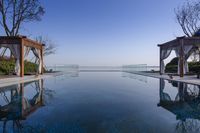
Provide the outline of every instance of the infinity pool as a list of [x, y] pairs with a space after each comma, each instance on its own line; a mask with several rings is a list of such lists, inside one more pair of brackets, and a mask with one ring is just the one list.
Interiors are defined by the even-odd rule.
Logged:
[[199, 86], [191, 85], [183, 83], [171, 82], [162, 79], [158, 79], [126, 73], [118, 72], [87, 72], [75, 73], [76, 72], [33, 82], [0, 88], [0, 132], [11, 133], [145, 133], [149, 132], [156, 133], [179, 133], [186, 132], [190, 133], [195, 132], [200, 132], [200, 95]]

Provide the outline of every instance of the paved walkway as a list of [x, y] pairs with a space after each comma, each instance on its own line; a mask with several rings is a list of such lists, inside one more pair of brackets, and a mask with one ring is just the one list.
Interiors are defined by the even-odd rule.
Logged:
[[32, 76], [24, 76], [23, 78], [19, 77], [12, 77], [0, 79], [0, 87], [9, 86], [15, 84], [29, 82], [41, 79], [43, 79], [59, 75], [61, 75], [61, 73], [52, 73], [50, 74], [51, 73], [37, 76], [34, 75]]
[[162, 78], [168, 80], [182, 82], [190, 84], [200, 85], [200, 79], [197, 79], [197, 76], [194, 75], [190, 76], [185, 76], [182, 78], [178, 76], [173, 76], [173, 79], [169, 79], [171, 78], [167, 75], [161, 75], [158, 73], [141, 72], [128, 72], [131, 73], [140, 75], [156, 78]]

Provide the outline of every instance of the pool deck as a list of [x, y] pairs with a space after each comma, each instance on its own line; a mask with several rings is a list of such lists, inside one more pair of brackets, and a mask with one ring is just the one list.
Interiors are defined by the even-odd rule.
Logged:
[[0, 87], [3, 87], [12, 85], [22, 83], [29, 82], [37, 80], [44, 79], [60, 75], [62, 75], [62, 73], [60, 72], [56, 73], [51, 73], [35, 76], [36, 75], [28, 76], [24, 76], [23, 78], [21, 77], [15, 77], [17, 76], [13, 77], [8, 77], [0, 79]]
[[189, 76], [188, 75], [183, 77], [182, 79], [180, 76], [173, 76], [173, 79], [169, 79], [171, 78], [167, 75], [165, 75], [167, 74], [161, 75], [158, 73], [144, 72], [129, 72], [127, 73], [131, 73], [139, 75], [146, 76], [154, 78], [160, 78], [172, 81], [182, 82], [190, 84], [199, 85], [200, 85], [200, 79], [197, 79], [197, 76], [193, 75]]

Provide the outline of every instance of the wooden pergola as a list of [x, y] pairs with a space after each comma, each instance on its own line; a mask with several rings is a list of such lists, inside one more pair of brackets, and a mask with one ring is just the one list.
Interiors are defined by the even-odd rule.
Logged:
[[43, 67], [43, 48], [45, 45], [46, 44], [42, 44], [27, 38], [26, 36], [18, 36], [14, 37], [0, 36], [0, 48], [3, 47], [10, 48], [10, 49], [12, 56], [14, 56], [15, 59], [18, 59], [19, 63], [19, 73], [17, 75], [21, 77], [25, 76], [24, 75], [24, 60], [25, 48], [28, 47], [36, 51], [35, 53], [38, 55], [39, 65], [40, 72], [39, 70], [38, 74], [43, 74], [42, 65]]
[[187, 60], [191, 54], [191, 53], [200, 48], [200, 37], [187, 37], [183, 36], [185, 37], [178, 37], [175, 39], [171, 41], [167, 42], [163, 44], [158, 44], [158, 46], [160, 49], [160, 74], [162, 75], [164, 73], [165, 69], [164, 61], [170, 54], [172, 50], [174, 50], [176, 54], [176, 55], [179, 59], [178, 68], [178, 74], [182, 77], [189, 71], [188, 68]]

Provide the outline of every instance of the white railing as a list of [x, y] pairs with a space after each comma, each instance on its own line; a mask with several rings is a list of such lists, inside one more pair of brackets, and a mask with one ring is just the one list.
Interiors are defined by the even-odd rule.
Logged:
[[123, 71], [127, 72], [125, 71], [129, 72], [133, 72], [146, 71], [148, 70], [147, 67], [148, 69], [147, 64], [138, 64], [136, 65], [126, 65], [122, 66], [122, 71]]
[[59, 64], [51, 66], [49, 66], [47, 68], [48, 70], [52, 69], [54, 71], [60, 71], [64, 72], [75, 71], [118, 71], [129, 72], [133, 72], [150, 71], [158, 71], [159, 69], [159, 67], [157, 66], [147, 66], [147, 64], [141, 64], [131, 65], [115, 66], [85, 66], [73, 65], [69, 65], [63, 64], [65, 65]]

